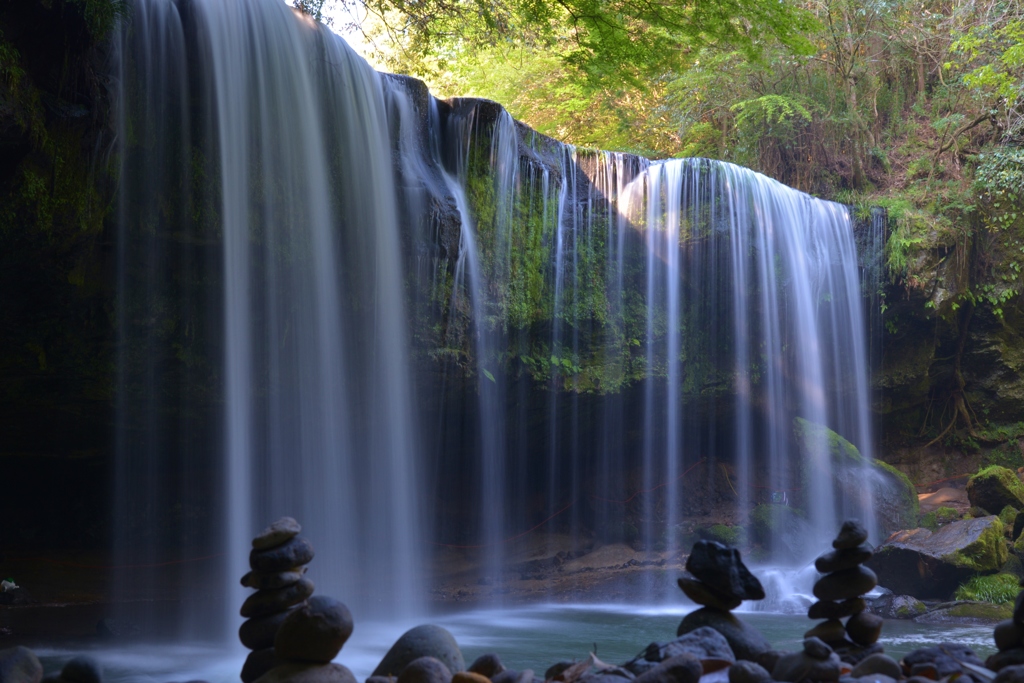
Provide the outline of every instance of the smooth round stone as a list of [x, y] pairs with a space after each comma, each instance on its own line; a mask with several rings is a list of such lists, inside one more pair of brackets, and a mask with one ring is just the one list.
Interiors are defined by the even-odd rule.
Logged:
[[298, 582], [306, 572], [307, 567], [298, 567], [287, 571], [274, 573], [267, 573], [251, 571], [244, 575], [241, 580], [241, 585], [247, 587], [255, 589], [272, 589], [285, 587]]
[[481, 674], [468, 671], [463, 672], [458, 672], [452, 676], [452, 683], [491, 683], [490, 678]]
[[998, 671], [1011, 666], [1024, 665], [1024, 647], [1016, 647], [1011, 649], [995, 653], [988, 658], [985, 663], [985, 667], [993, 671]]
[[[897, 683], [897, 679], [881, 674], [872, 674], [859, 678], [854, 678], [851, 676], [848, 680], [858, 683]], [[844, 680], [841, 678], [840, 683]]]
[[301, 525], [294, 519], [290, 517], [283, 517], [272, 524], [265, 529], [256, 537], [252, 540], [252, 548], [258, 550], [263, 550], [273, 548], [284, 543], [298, 535], [301, 531]]
[[740, 605], [742, 601], [738, 597], [726, 595], [721, 593], [710, 586], [692, 578], [683, 576], [676, 580], [679, 586], [687, 597], [699, 605], [728, 611], [734, 609]]
[[1024, 683], [1024, 665], [1011, 665], [1002, 668], [994, 679], [993, 683]]
[[533, 670], [529, 669], [522, 670], [524, 671], [508, 670], [504, 671], [497, 675], [492, 679], [492, 683], [534, 683], [535, 679]]
[[335, 657], [353, 632], [353, 619], [347, 607], [342, 603], [328, 596], [315, 596], [293, 610], [282, 623], [275, 637], [274, 646], [277, 656], [283, 659], [327, 663]]
[[808, 617], [811, 619], [840, 619], [866, 610], [867, 606], [865, 600], [860, 597], [845, 600], [841, 602], [825, 601], [820, 601], [812, 604], [808, 611]]
[[259, 591], [249, 596], [244, 602], [240, 611], [242, 617], [248, 618], [266, 616], [284, 611], [293, 606], [302, 602], [312, 595], [315, 587], [311, 580], [304, 578], [290, 586], [278, 589]]
[[310, 562], [315, 554], [311, 543], [303, 537], [294, 537], [283, 544], [269, 549], [261, 550], [253, 549], [250, 553], [250, 569], [263, 573], [272, 573], [285, 572]]
[[703, 673], [703, 667], [701, 662], [696, 656], [687, 653], [678, 655], [664, 660], [657, 666], [635, 678], [635, 683], [698, 683]]
[[469, 672], [482, 675], [489, 679], [507, 669], [502, 663], [498, 655], [494, 653], [487, 653], [480, 656], [472, 663], [468, 669]]
[[[549, 681], [560, 675], [569, 668], [578, 663], [574, 661], [559, 661], [549, 667], [545, 672], [544, 677], [546, 681]], [[503, 666], [503, 671], [498, 673], [503, 673], [505, 670]]]
[[732, 661], [739, 659], [755, 661], [761, 653], [771, 650], [771, 646], [760, 631], [748, 623], [739, 619], [729, 612], [705, 607], [685, 615], [677, 630], [678, 635], [689, 635], [710, 630], [723, 636], [734, 657]]
[[846, 636], [846, 632], [841, 621], [834, 619], [829, 619], [818, 624], [804, 634], [805, 641], [812, 639], [818, 639], [826, 643], [831, 643], [844, 641]]
[[358, 683], [354, 675], [347, 667], [337, 664], [286, 663], [272, 669], [258, 679], [256, 683]]
[[815, 567], [818, 572], [825, 574], [852, 568], [867, 562], [873, 555], [872, 549], [866, 544], [854, 548], [831, 551], [817, 558], [815, 562]]
[[443, 663], [451, 673], [465, 670], [464, 658], [453, 636], [445, 628], [435, 625], [427, 624], [415, 627], [402, 635], [389, 650], [373, 672], [374, 676], [398, 676], [407, 665], [416, 659], [426, 656], [434, 657]]
[[773, 680], [794, 682], [806, 679], [822, 682], [827, 681], [838, 681], [841, 671], [842, 664], [838, 656], [833, 653], [825, 660], [817, 660], [810, 657], [803, 652], [798, 652], [780, 657], [772, 673]]
[[826, 575], [817, 581], [813, 588], [813, 593], [820, 601], [839, 601], [858, 597], [872, 590], [877, 584], [877, 577], [874, 572], [863, 566], [853, 568]]
[[902, 678], [902, 671], [900, 665], [893, 659], [884, 654], [876, 653], [865, 658], [852, 669], [850, 676], [856, 678], [873, 675], [882, 675], [897, 679]]
[[805, 637], [803, 644], [804, 653], [816, 660], [826, 660], [833, 652], [832, 648], [830, 647], [818, 637]]
[[994, 630], [994, 638], [997, 649], [1000, 651], [1008, 650], [1020, 646], [1024, 643], [1024, 627], [1020, 626], [1010, 619], [998, 623]]
[[243, 622], [239, 629], [239, 639], [246, 648], [253, 650], [273, 648], [276, 635], [281, 624], [292, 611], [288, 610], [268, 616], [249, 619]]
[[852, 616], [846, 623], [846, 632], [855, 643], [864, 646], [869, 646], [875, 643], [879, 638], [884, 621], [881, 617], [868, 612], [862, 612]]
[[843, 523], [839, 534], [832, 544], [835, 549], [850, 549], [855, 548], [865, 542], [868, 537], [868, 533], [858, 520], [848, 520]]
[[429, 656], [415, 659], [406, 666], [398, 677], [397, 683], [451, 683], [453, 676], [450, 670], [438, 659]]
[[755, 662], [740, 660], [730, 667], [728, 674], [729, 683], [768, 683], [771, 679], [771, 674], [763, 667]]
[[30, 649], [23, 646], [18, 646], [0, 650], [0, 681], [15, 683], [39, 683], [43, 676], [43, 667], [37, 656]]
[[65, 664], [61, 671], [60, 678], [68, 683], [102, 683], [103, 678], [102, 669], [98, 661], [91, 657], [87, 656], [76, 656]]
[[276, 657], [273, 648], [268, 649], [256, 650], [250, 653], [246, 659], [241, 671], [241, 680], [245, 683], [252, 683], [274, 668], [286, 663]]

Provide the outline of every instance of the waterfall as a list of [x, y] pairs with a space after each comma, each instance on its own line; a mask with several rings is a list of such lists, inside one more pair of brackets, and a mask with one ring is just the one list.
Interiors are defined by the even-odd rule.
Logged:
[[[873, 526], [870, 488], [856, 485], [873, 456], [863, 287], [849, 208], [808, 196], [747, 169], [704, 159], [653, 161], [625, 154], [577, 149], [529, 131], [495, 103], [470, 99], [436, 100], [415, 80], [375, 73], [341, 39], [275, 0], [133, 0], [131, 20], [120, 29], [115, 73], [121, 166], [118, 206], [117, 542], [119, 595], [130, 615], [144, 613], [139, 600], [166, 597], [179, 634], [229, 633], [236, 620], [249, 537], [281, 514], [298, 517], [318, 552], [310, 571], [318, 590], [348, 602], [356, 613], [398, 614], [423, 608], [433, 569], [452, 565], [497, 602], [512, 581], [531, 581], [600, 545], [631, 546], [645, 562], [674, 570], [702, 529], [719, 520], [750, 530], [766, 562], [799, 564], [819, 553], [844, 516], [857, 515]], [[648, 600], [675, 599], [675, 587], [650, 571], [638, 579]], [[837, 454], [828, 427], [860, 448], [863, 461]]]
[[[180, 558], [184, 542], [164, 532], [168, 516], [200, 516], [200, 510], [169, 510], [150, 492], [203, 505], [202, 517], [222, 520], [192, 543], [198, 556], [219, 547], [226, 559], [180, 592], [216, 593], [234, 613], [244, 594], [237, 581], [246, 570], [247, 541], [272, 519], [285, 514], [298, 517], [318, 551], [310, 572], [319, 590], [345, 600], [358, 610], [415, 611], [424, 594], [418, 448], [409, 361], [397, 207], [385, 102], [386, 83], [339, 39], [275, 0], [194, 1], [138, 0], [122, 37], [120, 74], [123, 159], [121, 196], [122, 360], [119, 420], [119, 548], [126, 565]], [[202, 412], [203, 435], [190, 434], [194, 412]], [[155, 443], [178, 433], [181, 448]], [[135, 324], [138, 315], [149, 315], [156, 324]], [[178, 395], [177, 406], [164, 401], [168, 392]], [[195, 374], [173, 376], [179, 366]]]

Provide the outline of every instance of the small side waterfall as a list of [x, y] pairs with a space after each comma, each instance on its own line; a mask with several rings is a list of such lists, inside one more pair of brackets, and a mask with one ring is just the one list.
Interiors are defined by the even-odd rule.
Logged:
[[[248, 539], [275, 515], [298, 516], [318, 550], [310, 571], [320, 592], [337, 595], [359, 611], [395, 615], [423, 607], [432, 568], [448, 562], [499, 600], [509, 580], [532, 581], [536, 567], [558, 567], [599, 545], [630, 547], [648, 563], [673, 569], [700, 531], [719, 521], [748, 530], [767, 562], [801, 564], [834, 535], [840, 516], [857, 515], [872, 525], [871, 488], [859, 485], [873, 453], [862, 282], [848, 207], [807, 196], [744, 168], [704, 159], [648, 160], [625, 154], [576, 149], [531, 132], [494, 103], [465, 99], [438, 101], [413, 79], [376, 74], [340, 39], [274, 0], [133, 0], [132, 20], [121, 29], [117, 69], [121, 175], [118, 247], [117, 543], [124, 574], [117, 580], [126, 601], [159, 595], [172, 600], [179, 632], [231, 631]], [[639, 578], [650, 601], [678, 596], [674, 587], [651, 571]]]

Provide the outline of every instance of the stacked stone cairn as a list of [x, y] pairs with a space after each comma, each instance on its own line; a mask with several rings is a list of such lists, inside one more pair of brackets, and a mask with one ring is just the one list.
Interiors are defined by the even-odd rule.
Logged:
[[355, 677], [346, 667], [331, 663], [353, 631], [352, 617], [345, 605], [327, 596], [312, 597], [315, 585], [305, 576], [307, 564], [313, 559], [314, 551], [309, 541], [299, 536], [302, 527], [293, 518], [285, 517], [275, 522], [253, 539], [249, 571], [241, 580], [242, 585], [257, 590], [242, 604], [241, 615], [247, 619], [238, 630], [243, 645], [251, 650], [240, 673], [243, 683], [278, 683], [285, 680], [294, 683], [355, 683]]
[[[816, 570], [825, 575], [814, 584], [813, 593], [820, 600], [809, 607], [808, 616], [812, 619], [825, 619], [806, 633], [804, 638], [818, 638], [837, 652], [842, 660], [850, 664], [856, 664], [869, 655], [882, 652], [882, 647], [877, 643], [883, 623], [882, 618], [867, 611], [867, 604], [862, 596], [876, 586], [877, 578], [873, 571], [861, 565], [872, 557], [872, 548], [866, 544], [868, 533], [856, 520], [847, 520], [842, 526], [838, 536], [832, 543], [834, 550], [819, 557], [815, 562]], [[845, 626], [841, 620], [848, 617]]]
[[678, 637], [704, 627], [713, 628], [723, 635], [737, 658], [754, 661], [771, 650], [771, 646], [755, 628], [741, 621], [731, 614], [731, 610], [739, 606], [743, 600], [760, 600], [766, 598], [762, 584], [743, 564], [738, 550], [713, 541], [703, 540], [694, 545], [686, 563], [686, 574], [677, 581], [686, 596], [703, 607], [685, 616], [677, 630]]
[[[984, 664], [990, 670], [1000, 672], [1008, 667], [1021, 667], [1011, 673], [1016, 674], [1016, 680], [1024, 680], [1024, 655], [1024, 591], [1020, 591], [1016, 599], [1012, 618], [1001, 622], [995, 626], [994, 639], [998, 652], [990, 656]], [[1019, 583], [1024, 588], [1024, 578]]]

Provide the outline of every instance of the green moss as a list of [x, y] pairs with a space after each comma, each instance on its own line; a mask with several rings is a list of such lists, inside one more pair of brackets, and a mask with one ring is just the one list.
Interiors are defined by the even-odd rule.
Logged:
[[[972, 502], [984, 506], [986, 510], [990, 504], [997, 509], [1013, 502], [1024, 503], [1024, 485], [1012, 470], [998, 465], [992, 465], [981, 470], [969, 479], [966, 487], [968, 495]], [[1008, 495], [1011, 500], [1006, 499]]]
[[985, 529], [974, 542], [955, 552], [949, 559], [955, 566], [966, 568], [979, 573], [988, 573], [996, 570], [1006, 562], [1008, 554], [1004, 537], [1004, 526], [997, 516]]
[[709, 527], [696, 530], [697, 534], [702, 538], [715, 541], [725, 545], [735, 547], [743, 544], [746, 535], [744, 528], [737, 526], [732, 526], [721, 524], [715, 524]]
[[821, 445], [825, 445], [834, 464], [861, 463], [863, 459], [859, 451], [854, 445], [834, 431], [823, 425], [815, 423], [797, 416], [794, 420], [794, 434], [807, 452], [815, 452]]
[[1012, 604], [971, 603], [957, 605], [949, 609], [946, 614], [952, 617], [975, 619], [989, 621], [1000, 621], [1006, 619], [1011, 618], [1013, 613], [1013, 608]]
[[957, 588], [954, 596], [956, 600], [964, 600], [986, 602], [996, 604], [1003, 604], [1013, 602], [1020, 591], [1017, 577], [1009, 574], [996, 574], [987, 576], [975, 576]]
[[918, 525], [933, 531], [949, 523], [960, 519], [960, 513], [953, 508], [941, 507], [922, 516]]
[[1000, 519], [1006, 527], [1006, 533], [1011, 533], [1015, 518], [1018, 513], [1018, 509], [1010, 505], [1007, 505], [1000, 511], [999, 516]]
[[785, 505], [769, 504], [758, 504], [750, 514], [750, 536], [755, 543], [768, 544], [777, 533], [785, 529], [795, 527], [803, 518], [803, 514], [800, 510]]

